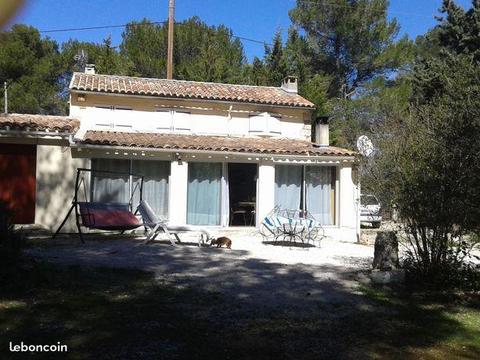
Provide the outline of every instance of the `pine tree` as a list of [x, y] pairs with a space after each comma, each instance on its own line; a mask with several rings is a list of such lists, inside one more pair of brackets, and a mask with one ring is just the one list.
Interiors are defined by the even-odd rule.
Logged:
[[356, 89], [375, 77], [387, 75], [396, 70], [406, 62], [412, 54], [412, 46], [409, 40], [405, 38], [395, 41], [399, 31], [399, 25], [395, 19], [389, 21], [387, 18], [388, 0], [335, 0], [329, 1], [315, 0], [309, 1], [297, 0], [296, 7], [290, 11], [290, 16], [294, 24], [302, 28], [306, 34], [306, 39], [313, 54], [314, 64], [314, 72], [319, 73], [323, 72], [333, 77], [329, 92], [330, 97], [349, 97]]
[[[174, 55], [174, 75], [175, 79], [233, 83], [243, 82], [243, 73], [246, 62], [241, 41], [233, 38], [231, 30], [224, 26], [209, 26], [196, 17], [194, 17], [177, 24], [175, 28]], [[166, 74], [166, 42], [168, 30], [166, 25], [156, 25], [145, 19], [139, 23], [130, 23], [123, 34], [123, 39], [120, 46], [122, 55], [132, 64], [132, 73], [139, 76], [163, 78]]]
[[283, 45], [282, 41], [281, 32], [278, 31], [274, 37], [272, 46], [265, 46], [265, 57], [264, 61], [267, 74], [267, 85], [274, 86], [279, 86], [286, 75], [287, 77], [287, 71], [284, 59]]
[[9, 112], [65, 114], [66, 110], [66, 103], [59, 95], [61, 86], [58, 80], [62, 73], [62, 63], [57, 43], [47, 38], [42, 39], [37, 29], [24, 25], [14, 25], [9, 32], [0, 32], [0, 83], [7, 81], [9, 85]]

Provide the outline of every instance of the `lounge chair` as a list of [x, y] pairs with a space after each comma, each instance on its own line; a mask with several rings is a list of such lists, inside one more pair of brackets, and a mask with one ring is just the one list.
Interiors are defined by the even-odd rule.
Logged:
[[148, 243], [155, 240], [159, 233], [161, 232], [165, 233], [168, 239], [172, 245], [176, 244], [167, 228], [166, 221], [160, 218], [146, 201], [142, 200], [139, 205], [137, 209], [141, 216], [143, 221], [143, 224], [147, 230], [147, 234], [146, 243]]
[[172, 234], [178, 243], [182, 243], [178, 234], [188, 232], [201, 232], [198, 242], [199, 247], [211, 240], [210, 234], [205, 229], [182, 225], [169, 225], [166, 219], [160, 218], [146, 201], [142, 200], [137, 209], [143, 220], [144, 225], [148, 230], [146, 242], [147, 243], [155, 240], [159, 233], [164, 232], [172, 245], [176, 245], [172, 237]]

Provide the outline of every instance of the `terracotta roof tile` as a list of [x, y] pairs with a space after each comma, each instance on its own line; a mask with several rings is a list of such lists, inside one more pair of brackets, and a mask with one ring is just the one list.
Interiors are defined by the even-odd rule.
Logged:
[[330, 146], [326, 147], [317, 146], [308, 141], [280, 138], [227, 137], [225, 136], [209, 136], [166, 134], [132, 133], [122, 132], [98, 131], [88, 131], [83, 140], [83, 144], [117, 146], [179, 150], [192, 150], [245, 153], [281, 155], [318, 156], [355, 156], [356, 152], [349, 150]]
[[308, 108], [312, 109], [316, 106], [309, 101], [297, 94], [288, 92], [279, 87], [254, 86], [201, 82], [147, 78], [94, 74], [74, 73], [70, 86], [70, 90], [88, 91], [125, 94], [138, 95], [144, 95], [174, 98], [185, 98], [240, 102]]
[[38, 115], [26, 114], [17, 114], [14, 113], [6, 115], [4, 114], [0, 115], [0, 129], [5, 130], [5, 129], [25, 131], [25, 130], [32, 131], [46, 131], [50, 132], [73, 133], [77, 131], [80, 125], [78, 120], [69, 118], [64, 116]]

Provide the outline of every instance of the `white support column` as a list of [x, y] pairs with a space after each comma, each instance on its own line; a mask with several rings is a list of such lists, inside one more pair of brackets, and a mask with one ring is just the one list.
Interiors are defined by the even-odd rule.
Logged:
[[171, 161], [171, 172], [169, 182], [169, 223], [175, 225], [185, 225], [187, 216], [187, 199], [188, 177], [188, 163], [184, 161], [180, 164], [176, 161]]
[[354, 242], [358, 240], [356, 238], [357, 226], [356, 201], [356, 186], [352, 177], [352, 166], [342, 166], [340, 169], [340, 209], [339, 208], [340, 216], [340, 223], [339, 223], [344, 241], [350, 241]]
[[275, 188], [275, 168], [273, 162], [266, 163], [260, 163], [258, 170], [257, 193], [257, 228], [266, 215], [272, 210], [274, 206]]

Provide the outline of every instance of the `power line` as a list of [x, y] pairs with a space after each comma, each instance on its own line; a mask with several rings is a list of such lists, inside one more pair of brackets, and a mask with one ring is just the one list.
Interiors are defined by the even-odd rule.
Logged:
[[[53, 29], [43, 30], [39, 30], [39, 33], [45, 34], [52, 33], [68, 32], [83, 31], [98, 30], [103, 29], [120, 28], [124, 28], [128, 26], [139, 26], [158, 25], [162, 25], [168, 23], [168, 21], [154, 21], [156, 22], [138, 23], [133, 23], [114, 25], [104, 25], [88, 27], [69, 28]], [[236, 35], [235, 36], [232, 32], [231, 37], [236, 38], [240, 40], [269, 46], [273, 46], [272, 44], [262, 40], [254, 39]], [[175, 25], [184, 25], [184, 23], [175, 23]]]
[[129, 26], [142, 26], [159, 24], [163, 24], [168, 23], [165, 21], [161, 21], [163, 22], [157, 22], [139, 23], [135, 23], [116, 25], [106, 25], [89, 27], [71, 28], [56, 29], [44, 30], [39, 30], [39, 33], [50, 33], [63, 32], [84, 31], [102, 29], [117, 28], [121, 28]]

